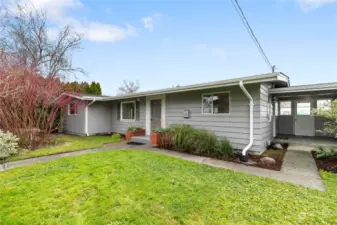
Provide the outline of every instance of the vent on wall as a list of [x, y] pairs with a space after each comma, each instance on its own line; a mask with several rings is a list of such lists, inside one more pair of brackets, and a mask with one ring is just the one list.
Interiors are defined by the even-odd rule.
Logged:
[[190, 110], [188, 109], [184, 109], [183, 113], [183, 117], [186, 118], [190, 118]]

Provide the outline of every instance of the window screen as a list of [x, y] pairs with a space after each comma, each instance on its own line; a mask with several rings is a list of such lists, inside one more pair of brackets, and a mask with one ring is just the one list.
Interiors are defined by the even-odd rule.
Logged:
[[317, 109], [325, 110], [327, 111], [331, 109], [331, 100], [329, 99], [319, 99], [321, 100], [317, 100]]
[[78, 108], [76, 103], [70, 103], [68, 106], [68, 114], [70, 115], [74, 115], [78, 114]]
[[297, 103], [297, 111], [296, 111], [297, 113], [295, 114], [300, 115], [311, 115], [311, 103], [309, 102], [305, 102], [301, 103]]
[[136, 106], [135, 102], [123, 102], [122, 105], [122, 120], [134, 120], [135, 118], [135, 113], [136, 109], [135, 104]]
[[281, 101], [280, 104], [280, 115], [291, 115], [291, 101]]
[[204, 94], [202, 98], [202, 110], [203, 114], [228, 114], [230, 111], [230, 100], [229, 93], [227, 92], [225, 93], [220, 93]]

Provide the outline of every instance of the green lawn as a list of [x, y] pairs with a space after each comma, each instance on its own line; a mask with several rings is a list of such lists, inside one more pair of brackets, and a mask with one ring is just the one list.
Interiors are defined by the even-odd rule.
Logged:
[[105, 224], [221, 224], [336, 224], [337, 218], [337, 175], [322, 173], [327, 189], [326, 193], [272, 180], [220, 169], [185, 161], [160, 154], [146, 151], [137, 151], [123, 150], [119, 151], [102, 152], [75, 157], [65, 158], [48, 163], [38, 164], [15, 169], [0, 173], [0, 224], [91, 224], [96, 225]]
[[13, 161], [42, 156], [60, 153], [67, 152], [76, 151], [85, 149], [102, 147], [104, 143], [113, 143], [121, 140], [110, 136], [85, 136], [63, 135], [57, 135], [55, 139], [55, 145], [53, 146], [37, 149], [33, 151], [23, 151], [6, 159], [5, 161]]

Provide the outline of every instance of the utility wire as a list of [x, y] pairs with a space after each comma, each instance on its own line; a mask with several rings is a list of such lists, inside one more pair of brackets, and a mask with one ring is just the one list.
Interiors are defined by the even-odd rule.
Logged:
[[243, 12], [243, 11], [238, 2], [238, 0], [231, 0], [231, 1], [241, 20], [246, 28], [252, 39], [254, 43], [258, 49], [264, 60], [273, 73], [275, 69], [275, 66], [272, 65], [265, 53], [260, 43], [254, 33], [248, 21]]

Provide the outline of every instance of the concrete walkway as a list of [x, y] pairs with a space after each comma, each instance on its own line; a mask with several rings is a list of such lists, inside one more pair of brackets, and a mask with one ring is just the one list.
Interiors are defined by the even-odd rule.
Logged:
[[323, 191], [325, 190], [324, 185], [311, 155], [299, 155], [295, 152], [287, 152], [285, 158], [281, 171], [276, 171], [255, 167], [248, 166], [241, 164], [199, 156], [191, 155], [173, 151], [154, 148], [147, 146], [131, 146], [124, 143], [116, 143], [114, 144], [108, 144], [101, 148], [95, 149], [91, 149], [67, 153], [63, 153], [55, 155], [45, 156], [12, 162], [10, 162], [0, 165], [0, 171], [3, 171], [14, 168], [33, 164], [41, 162], [48, 162], [60, 158], [72, 156], [76, 156], [95, 152], [116, 150], [125, 149], [132, 149], [147, 150], [153, 152], [157, 152], [174, 157], [198, 163], [220, 168], [227, 169], [248, 174], [269, 178], [281, 181], [288, 182], [306, 187]]

